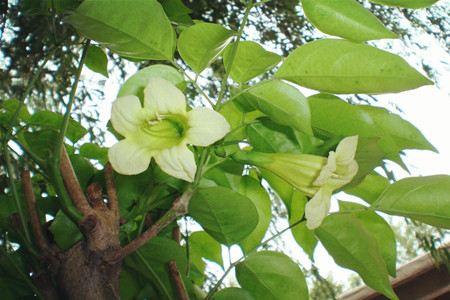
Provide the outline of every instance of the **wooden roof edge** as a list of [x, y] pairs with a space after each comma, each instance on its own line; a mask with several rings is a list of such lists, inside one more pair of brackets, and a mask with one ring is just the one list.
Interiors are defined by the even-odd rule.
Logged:
[[[431, 270], [435, 269], [436, 267], [435, 259], [432, 257], [431, 253], [427, 253], [414, 259], [398, 268], [396, 278], [391, 278], [391, 284], [393, 288], [394, 288], [412, 280]], [[380, 293], [372, 289], [365, 285], [362, 285], [338, 297], [338, 299], [343, 300], [352, 300], [369, 299], [379, 294]], [[450, 251], [450, 243], [448, 243], [438, 249], [445, 249]], [[439, 267], [445, 267], [443, 261], [441, 257], [439, 257]]]

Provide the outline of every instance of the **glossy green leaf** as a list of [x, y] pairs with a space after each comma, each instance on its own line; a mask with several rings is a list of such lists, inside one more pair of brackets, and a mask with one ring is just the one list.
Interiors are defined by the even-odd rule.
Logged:
[[80, 34], [99, 43], [124, 57], [142, 60], [172, 60], [175, 47], [175, 33], [160, 3], [155, 0], [85, 0], [76, 10], [73, 14], [66, 18], [65, 21], [73, 25]]
[[197, 231], [189, 235], [189, 244], [191, 251], [193, 251], [197, 254], [209, 260], [217, 263], [222, 266], [223, 265], [222, 258], [222, 252], [221, 245], [209, 235], [203, 231]]
[[195, 72], [200, 73], [214, 61], [215, 61], [220, 54], [231, 41], [231, 39], [235, 36], [235, 32], [225, 29], [224, 27], [217, 24], [207, 23], [199, 23], [194, 25], [183, 31], [180, 35], [178, 42], [178, 51], [183, 59]]
[[143, 91], [148, 82], [150, 78], [155, 77], [160, 77], [165, 79], [169, 81], [182, 91], [186, 88], [186, 82], [183, 76], [179, 71], [172, 67], [165, 65], [158, 64], [147, 67], [140, 70], [132, 76], [123, 84], [118, 93], [117, 97], [121, 97], [129, 95], [135, 95], [142, 99], [143, 99]]
[[254, 230], [258, 223], [258, 212], [255, 206], [251, 200], [244, 196], [227, 188], [218, 186], [217, 187], [199, 188], [191, 199], [189, 206], [189, 214], [198, 222], [202, 225], [203, 229], [217, 241], [222, 244], [229, 246], [240, 241], [246, 237]]
[[62, 250], [66, 250], [73, 246], [76, 243], [84, 238], [83, 234], [75, 223], [60, 210], [56, 215], [49, 229], [52, 233], [55, 241]]
[[105, 165], [108, 161], [108, 149], [110, 148], [105, 147], [101, 147], [95, 144], [91, 143], [85, 143], [80, 147], [79, 152], [80, 150], [80, 155], [86, 158], [98, 160], [100, 164]]
[[[314, 261], [313, 254], [318, 241], [314, 234], [314, 230], [309, 230], [306, 226], [306, 222], [301, 222], [290, 229], [294, 238], [297, 243], [309, 256]], [[290, 208], [289, 219], [289, 225], [291, 226], [303, 219], [304, 217], [305, 206], [307, 202], [307, 197], [300, 192], [294, 189], [292, 196]]]
[[380, 253], [378, 242], [371, 232], [365, 228], [361, 221], [355, 215], [348, 213], [330, 214], [325, 218], [321, 226], [315, 230], [316, 235], [330, 255], [331, 255], [337, 264], [343, 267], [351, 269], [357, 272], [368, 286], [377, 291], [392, 299], [398, 299], [393, 290], [390, 283], [386, 266]]
[[352, 0], [301, 0], [302, 7], [309, 21], [317, 28], [324, 33], [340, 37], [357, 42], [362, 42], [370, 40], [389, 38], [398, 38], [395, 34], [386, 29], [382, 23], [369, 11], [356, 1]]
[[373, 172], [365, 177], [364, 179], [358, 186], [345, 190], [346, 193], [354, 195], [359, 197], [363, 200], [372, 205], [380, 196], [383, 192], [390, 184], [387, 178], [382, 176], [377, 173]]
[[437, 150], [430, 144], [419, 130], [410, 123], [399, 116], [390, 112], [384, 108], [372, 106], [366, 106], [362, 105], [358, 107], [370, 115], [378, 127], [391, 136], [396, 144], [405, 149], [416, 149], [429, 150], [437, 152]]
[[[229, 188], [235, 191], [239, 191], [239, 186], [242, 176], [243, 168], [242, 164], [237, 163], [230, 159], [226, 159], [226, 160], [213, 168], [209, 170], [205, 173], [204, 177], [213, 181], [217, 185]], [[217, 161], [218, 157], [212, 157], [210, 163], [213, 164]]]
[[289, 215], [291, 215], [291, 211], [290, 211], [292, 203], [292, 199], [294, 191], [294, 188], [282, 178], [262, 168], [258, 170], [262, 176], [269, 184], [272, 190], [276, 192], [276, 193], [286, 206]]
[[255, 299], [266, 299], [264, 300], [279, 299], [281, 300], [290, 299], [308, 300], [308, 291], [303, 273], [297, 264], [284, 254], [278, 252], [268, 251], [263, 251], [251, 254], [243, 261], [236, 266], [236, 277], [242, 288], [246, 289], [252, 294]]
[[[33, 125], [38, 126], [42, 128], [47, 128], [51, 129], [60, 130], [63, 120], [63, 116], [57, 113], [49, 111], [40, 111], [31, 116], [30, 120], [30, 124]], [[79, 123], [70, 118], [66, 134], [66, 137], [70, 139], [74, 143], [84, 136], [88, 131]]]
[[363, 225], [375, 238], [377, 240], [381, 255], [386, 265], [388, 273], [393, 277], [396, 277], [396, 266], [397, 252], [395, 236], [389, 224], [379, 215], [372, 211], [363, 211], [367, 207], [356, 203], [339, 201], [339, 206], [340, 210], [356, 210], [351, 212], [351, 213], [356, 216]]
[[247, 253], [251, 250], [259, 246], [266, 233], [272, 218], [271, 207], [271, 203], [270, 198], [267, 192], [261, 185], [259, 181], [247, 175], [242, 177], [241, 183], [239, 189], [239, 193], [247, 197], [252, 201], [256, 208], [258, 213], [259, 219], [257, 226], [251, 234], [241, 241], [239, 243], [244, 253]]
[[433, 146], [425, 139], [420, 131], [407, 121], [396, 115], [389, 112], [385, 109], [366, 105], [352, 105], [334, 96], [322, 94], [318, 94], [308, 98], [311, 111], [312, 126], [315, 132], [328, 132], [339, 135], [346, 136], [357, 135], [368, 138], [380, 138], [378, 144], [384, 152], [385, 157], [398, 163], [402, 164], [399, 154], [402, 150], [411, 148], [433, 150]]
[[440, 0], [370, 0], [371, 2], [384, 5], [391, 6], [402, 7], [415, 9], [427, 7], [432, 5], [439, 1]]
[[[193, 293], [192, 284], [189, 279], [185, 276], [188, 266], [185, 250], [177, 243], [171, 239], [160, 237], [158, 236], [153, 238], [138, 250], [141, 256], [145, 260], [145, 264], [137, 255], [133, 254], [127, 257], [124, 262], [124, 267], [129, 267], [136, 271], [144, 284], [150, 283], [151, 287], [143, 290], [137, 298], [142, 299], [146, 298], [161, 299], [166, 298], [160, 290], [159, 284], [156, 282], [154, 274], [158, 276], [161, 282], [170, 295], [175, 294], [175, 289], [172, 278], [169, 273], [167, 262], [174, 259], [179, 270], [184, 284], [189, 296], [193, 299]], [[146, 266], [149, 265], [154, 272], [150, 272]], [[154, 291], [157, 286], [158, 292]]]
[[[5, 127], [10, 125], [12, 118], [16, 112], [21, 102], [17, 99], [7, 99], [9, 100], [4, 100], [1, 106], [2, 110], [4, 110], [4, 114], [0, 116], [0, 123], [4, 124], [6, 126]], [[26, 106], [22, 106], [22, 107], [19, 113], [18, 118], [23, 121], [28, 122], [31, 116]]]
[[351, 94], [356, 93], [370, 93], [374, 94], [398, 92], [413, 89], [425, 85], [432, 85], [432, 82], [406, 63], [401, 57], [365, 44], [335, 39], [321, 39], [304, 45], [293, 51], [282, 64], [275, 76], [280, 79], [284, 79], [308, 88], [331, 93]]
[[85, 190], [90, 182], [91, 179], [94, 174], [94, 169], [87, 159], [80, 155], [70, 155], [69, 157], [73, 168], [76, 175], [79, 183], [82, 189]]
[[386, 189], [382, 195], [372, 204], [371, 209], [382, 211], [389, 214], [405, 216], [434, 226], [450, 229], [450, 176], [445, 175], [429, 176], [405, 178], [394, 183]]
[[159, 2], [161, 3], [163, 7], [166, 14], [170, 20], [179, 24], [187, 24], [192, 25], [194, 24], [193, 20], [189, 17], [189, 14], [193, 12], [192, 11], [184, 5], [182, 1], [180, 0], [160, 0]]
[[277, 124], [267, 119], [260, 119], [261, 122], [250, 124], [246, 126], [246, 132], [249, 140], [255, 151], [270, 153], [302, 153], [302, 150], [299, 144], [292, 128]]
[[108, 74], [107, 66], [108, 62], [108, 59], [104, 51], [99, 47], [92, 45], [88, 48], [87, 57], [86, 55], [85, 65], [90, 69], [95, 72], [99, 73], [105, 76], [105, 77], [109, 77]]
[[245, 112], [240, 108], [236, 104], [234, 101], [228, 101], [220, 108], [220, 113], [224, 116], [231, 127], [231, 132], [226, 136], [231, 138], [234, 140], [240, 140], [246, 138], [246, 136], [244, 132], [245, 126], [242, 126], [246, 123], [248, 123], [260, 117], [265, 115], [259, 111]]
[[295, 129], [312, 135], [310, 120], [310, 112], [308, 102], [301, 92], [296, 88], [284, 82], [276, 80], [272, 80], [256, 86], [245, 91], [237, 96], [234, 100], [244, 107], [256, 109], [264, 113], [275, 122], [282, 125], [289, 126]]
[[[240, 84], [248, 81], [272, 69], [281, 61], [281, 57], [275, 53], [264, 50], [262, 46], [255, 42], [249, 41], [243, 41], [239, 43], [230, 72], [230, 76], [236, 83]], [[223, 54], [223, 62], [226, 69], [227, 69], [231, 58], [232, 51], [236, 43], [231, 43], [225, 50]]]
[[31, 132], [24, 132], [23, 137], [30, 150], [35, 154], [42, 158], [46, 158], [50, 156], [56, 145], [57, 140], [59, 135], [57, 131], [50, 129], [44, 129], [39, 131]]
[[225, 288], [214, 294], [213, 299], [216, 300], [238, 300], [236, 299], [243, 300], [255, 300], [255, 299], [250, 292], [246, 290], [241, 288], [232, 287], [230, 288]]

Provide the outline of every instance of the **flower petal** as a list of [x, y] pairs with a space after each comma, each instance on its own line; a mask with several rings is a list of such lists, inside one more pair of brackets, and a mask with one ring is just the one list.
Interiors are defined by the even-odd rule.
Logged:
[[141, 173], [145, 171], [148, 167], [151, 159], [151, 155], [148, 150], [142, 147], [139, 143], [134, 140], [126, 138], [115, 144], [110, 148], [108, 152], [108, 156], [109, 160], [112, 165], [113, 169], [117, 172], [121, 174], [128, 175], [133, 175]]
[[170, 82], [162, 78], [158, 77], [151, 77], [144, 90], [144, 108], [150, 108], [155, 111], [160, 115], [169, 114], [177, 114], [186, 115], [186, 100], [184, 94], [174, 85]]
[[113, 104], [111, 114], [111, 122], [115, 130], [122, 135], [126, 136], [130, 133], [136, 131], [139, 127], [145, 120], [144, 115], [145, 114], [138, 97], [133, 95], [130, 95], [122, 97], [116, 99]]
[[324, 166], [320, 172], [319, 176], [317, 177], [313, 183], [314, 186], [322, 186], [326, 184], [330, 177], [332, 177], [332, 176], [335, 171], [337, 166], [336, 163], [336, 154], [334, 151], [330, 151], [329, 154], [326, 165]]
[[194, 155], [188, 148], [186, 145], [181, 144], [171, 148], [162, 150], [155, 153], [154, 158], [159, 167], [166, 173], [172, 176], [189, 182], [193, 182], [195, 177], [196, 169], [196, 165]]
[[306, 226], [311, 230], [312, 230], [320, 226], [323, 220], [327, 215], [329, 211], [332, 192], [329, 188], [325, 187], [319, 189], [319, 191], [315, 195], [306, 205], [305, 210], [305, 214], [307, 221]]
[[184, 141], [188, 144], [205, 147], [210, 145], [225, 136], [230, 131], [230, 126], [224, 117], [219, 113], [211, 109], [204, 107], [198, 107], [187, 113], [188, 117], [188, 128]]
[[357, 147], [358, 140], [358, 136], [356, 135], [344, 138], [338, 145], [336, 151], [336, 158], [337, 164], [345, 165], [350, 163], [350, 161], [354, 159]]

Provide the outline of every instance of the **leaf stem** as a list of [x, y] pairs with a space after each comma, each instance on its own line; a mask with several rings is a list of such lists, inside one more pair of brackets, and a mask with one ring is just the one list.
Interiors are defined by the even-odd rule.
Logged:
[[243, 33], [243, 31], [247, 22], [250, 11], [254, 6], [253, 1], [251, 0], [247, 2], [245, 2], [246, 8], [244, 15], [244, 17], [238, 32], [235, 43], [232, 50], [230, 57], [229, 63], [228, 63], [224, 77], [222, 80], [222, 84], [218, 99], [214, 107], [214, 108], [217, 112], [221, 107], [223, 98], [227, 89], [227, 84], [228, 78], [230, 74], [231, 69], [238, 46]]

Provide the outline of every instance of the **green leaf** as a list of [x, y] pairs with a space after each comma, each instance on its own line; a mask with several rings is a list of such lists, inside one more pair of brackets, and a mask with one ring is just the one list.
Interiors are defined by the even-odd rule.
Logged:
[[261, 122], [250, 124], [246, 126], [246, 133], [255, 151], [270, 153], [302, 153], [302, 150], [299, 144], [292, 128], [277, 124], [267, 119], [260, 119]]
[[372, 174], [367, 175], [364, 179], [358, 186], [345, 190], [346, 193], [360, 197], [363, 200], [372, 205], [380, 196], [383, 192], [390, 184], [387, 178], [382, 176], [375, 172], [370, 173]]
[[[236, 83], [241, 84], [250, 80], [272, 69], [281, 61], [281, 57], [274, 53], [265, 50], [262, 46], [255, 42], [249, 41], [241, 41], [239, 44], [236, 52], [234, 58], [230, 73], [230, 76]], [[226, 69], [227, 69], [231, 58], [232, 51], [236, 43], [231, 43], [225, 50], [223, 54], [223, 62]]]
[[95, 144], [91, 143], [84, 143], [80, 148], [80, 155], [86, 158], [98, 160], [104, 167], [108, 161], [108, 149], [110, 148], [105, 147], [101, 147]]
[[236, 299], [243, 300], [255, 300], [255, 299], [250, 292], [246, 290], [241, 288], [232, 287], [230, 288], [225, 288], [214, 294], [213, 299], [216, 300], [238, 300]]
[[420, 8], [424, 8], [430, 6], [439, 1], [440, 0], [370, 0], [371, 2], [384, 5], [408, 8], [416, 9]]
[[80, 155], [70, 155], [69, 157], [77, 178], [80, 185], [83, 190], [87, 187], [90, 182], [90, 180], [94, 174], [94, 170], [93, 166], [89, 163], [89, 161]]
[[[12, 118], [16, 112], [21, 102], [17, 99], [8, 99], [3, 102], [1, 106], [4, 111], [5, 111], [4, 114], [0, 115], [0, 123], [5, 125], [5, 127], [10, 125]], [[19, 119], [28, 122], [31, 116], [29, 112], [26, 107], [27, 106], [22, 106], [22, 107], [19, 113]]]
[[256, 208], [258, 213], [259, 219], [257, 226], [251, 234], [241, 241], [239, 243], [244, 253], [247, 253], [251, 250], [259, 246], [261, 242], [264, 237], [272, 218], [271, 207], [271, 202], [266, 190], [262, 187], [259, 181], [247, 175], [242, 177], [241, 183], [239, 189], [239, 193], [248, 197], [252, 201]]
[[357, 42], [362, 42], [370, 40], [389, 38], [398, 38], [395, 34], [386, 29], [382, 23], [371, 13], [360, 4], [353, 0], [341, 0], [337, 1], [323, 0], [301, 0], [302, 7], [309, 21], [317, 28], [324, 33], [340, 37]]
[[65, 21], [73, 25], [80, 34], [99, 43], [124, 57], [142, 60], [172, 60], [175, 47], [175, 33], [160, 3], [155, 0], [85, 0], [76, 10], [73, 14], [66, 18]]
[[[141, 278], [143, 285], [150, 283], [151, 287], [142, 292], [137, 298], [138, 299], [150, 298], [155, 299], [166, 299], [162, 294], [155, 291], [155, 286], [159, 289], [159, 284], [157, 283], [153, 274], [156, 274], [170, 295], [175, 294], [175, 289], [172, 278], [169, 273], [168, 267], [167, 263], [171, 260], [175, 260], [177, 266], [181, 274], [183, 282], [190, 297], [193, 294], [192, 285], [189, 279], [183, 274], [186, 274], [188, 268], [188, 264], [185, 251], [178, 243], [170, 239], [157, 236], [153, 238], [138, 250], [145, 261], [145, 265], [137, 255], [133, 254], [127, 257], [124, 262], [124, 267], [130, 267], [138, 273], [137, 281]], [[154, 272], [150, 272], [146, 266], [149, 265]]]
[[[243, 169], [242, 164], [236, 162], [230, 159], [226, 159], [226, 160], [213, 168], [209, 170], [205, 173], [204, 177], [213, 181], [217, 185], [229, 188], [235, 191], [239, 191], [239, 185], [241, 180]], [[214, 164], [217, 161], [217, 157], [212, 157], [210, 163]]]
[[271, 80], [247, 90], [237, 96], [234, 100], [247, 109], [256, 109], [264, 113], [275, 122], [282, 125], [289, 126], [299, 131], [312, 135], [310, 120], [311, 120], [308, 102], [301, 92], [296, 88], [284, 82], [276, 80]]
[[166, 14], [171, 21], [181, 24], [193, 25], [194, 24], [193, 20], [189, 17], [189, 14], [193, 12], [192, 11], [184, 5], [182, 1], [180, 0], [160, 0], [159, 2], [161, 3], [163, 7]]
[[395, 182], [385, 190], [383, 194], [373, 203], [370, 209], [382, 211], [389, 214], [405, 216], [434, 226], [450, 229], [450, 176], [446, 175], [436, 175], [434, 176], [416, 177], [406, 178]]
[[[380, 138], [378, 144], [384, 152], [385, 157], [398, 163], [402, 164], [399, 154], [402, 150], [410, 148], [433, 150], [433, 146], [425, 139], [420, 131], [411, 124], [400, 117], [387, 111], [386, 109], [365, 105], [352, 105], [334, 96], [322, 94], [318, 94], [308, 98], [311, 111], [312, 126], [315, 132], [328, 132], [339, 135], [346, 136], [356, 135], [367, 138]], [[371, 149], [373, 155], [377, 153], [376, 149]]]
[[356, 203], [339, 201], [339, 206], [340, 210], [357, 210], [350, 212], [356, 216], [366, 229], [374, 236], [378, 243], [381, 255], [386, 265], [388, 273], [393, 277], [396, 277], [396, 265], [397, 253], [395, 236], [389, 224], [379, 215], [372, 211], [360, 211], [368, 208]]
[[430, 144], [419, 130], [410, 123], [399, 116], [390, 112], [384, 108], [372, 106], [367, 106], [361, 105], [359, 108], [370, 114], [375, 123], [385, 132], [389, 134], [397, 145], [401, 145], [400, 147], [404, 149], [416, 149], [429, 150], [437, 152], [437, 150]]
[[343, 267], [351, 269], [357, 272], [368, 286], [377, 291], [392, 299], [398, 299], [391, 287], [386, 266], [381, 256], [378, 243], [375, 237], [368, 231], [357, 217], [349, 213], [340, 213], [327, 216], [320, 227], [315, 230], [316, 235], [337, 264]]
[[235, 36], [235, 32], [226, 29], [218, 24], [206, 23], [199, 23], [194, 25], [183, 31], [180, 35], [178, 42], [178, 50], [180, 55], [183, 59], [195, 72], [200, 73], [214, 61], [215, 61], [220, 54], [231, 41], [231, 39]]
[[62, 250], [66, 250], [73, 246], [76, 243], [84, 238], [84, 236], [75, 223], [60, 210], [56, 215], [49, 229], [53, 234], [54, 239], [58, 245]]
[[87, 57], [86, 55], [85, 65], [90, 69], [95, 72], [99, 73], [105, 76], [105, 77], [109, 77], [107, 68], [108, 60], [106, 54], [101, 48], [94, 45], [92, 45], [88, 48]]
[[44, 129], [39, 131], [31, 132], [24, 132], [23, 138], [30, 149], [33, 153], [44, 159], [50, 156], [56, 145], [57, 140], [59, 135], [57, 131], [50, 129]]
[[[63, 116], [57, 113], [49, 111], [40, 111], [31, 116], [29, 123], [32, 125], [38, 126], [42, 128], [47, 128], [56, 130], [60, 130], [63, 120]], [[88, 132], [81, 124], [70, 118], [66, 134], [66, 137], [75, 143], [81, 138]]]
[[198, 222], [202, 225], [203, 229], [217, 241], [222, 244], [229, 246], [238, 242], [245, 238], [254, 230], [258, 223], [258, 212], [251, 200], [244, 196], [227, 188], [218, 186], [217, 187], [199, 188], [191, 199], [189, 206], [189, 214]]
[[297, 264], [284, 254], [278, 252], [268, 251], [264, 251], [251, 254], [243, 261], [236, 266], [236, 277], [241, 286], [252, 294], [255, 299], [263, 299], [267, 300], [274, 299], [278, 299], [282, 300], [289, 299], [308, 299], [308, 291], [303, 273]]
[[285, 60], [275, 75], [278, 79], [284, 79], [308, 88], [331, 93], [351, 94], [356, 93], [386, 93], [399, 92], [416, 88], [425, 85], [432, 85], [432, 82], [406, 63], [401, 57], [365, 44], [356, 43], [345, 40], [329, 39], [323, 39], [310, 42], [294, 50]]
[[[306, 227], [306, 222], [302, 222], [298, 224], [291, 228], [291, 231], [295, 240], [300, 247], [308, 254], [310, 258], [314, 261], [313, 254], [318, 241], [314, 234], [314, 231], [310, 230]], [[305, 206], [307, 202], [307, 197], [300, 192], [294, 189], [292, 196], [289, 212], [289, 225], [291, 226], [304, 218]]]
[[252, 121], [265, 115], [259, 111], [245, 112], [238, 107], [234, 101], [228, 101], [220, 108], [220, 113], [225, 117], [231, 128], [231, 132], [226, 136], [236, 140], [240, 140], [246, 138], [244, 131], [245, 126], [243, 126], [244, 124]]
[[143, 91], [147, 84], [150, 78], [155, 77], [160, 77], [165, 79], [169, 81], [182, 91], [186, 88], [186, 82], [183, 76], [179, 71], [172, 67], [165, 65], [157, 64], [141, 69], [127, 80], [125, 82], [120, 89], [117, 97], [121, 97], [129, 95], [135, 95], [142, 99], [143, 99]]
[[190, 250], [203, 257], [209, 260], [217, 263], [222, 266], [223, 265], [222, 258], [222, 252], [221, 245], [209, 235], [203, 231], [197, 231], [189, 235], [189, 242]]

